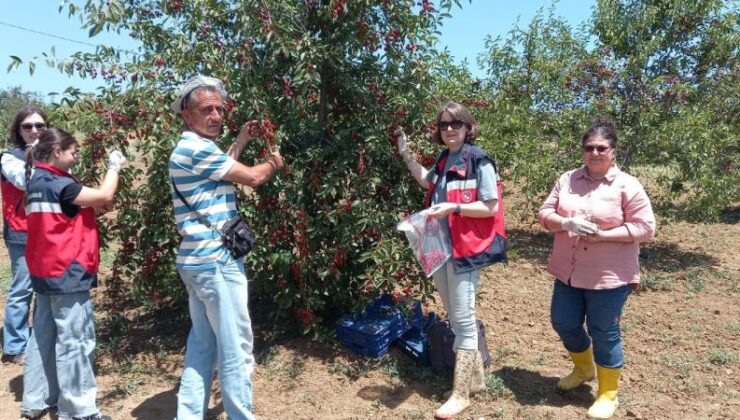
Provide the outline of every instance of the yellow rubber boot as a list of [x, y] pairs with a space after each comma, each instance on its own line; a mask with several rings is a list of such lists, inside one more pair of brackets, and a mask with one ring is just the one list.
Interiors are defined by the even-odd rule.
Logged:
[[618, 400], [617, 396], [619, 379], [622, 368], [611, 369], [597, 365], [598, 387], [598, 391], [597, 398], [593, 405], [589, 408], [587, 415], [590, 419], [608, 419], [612, 417], [618, 407]]
[[569, 352], [574, 365], [573, 371], [568, 375], [560, 379], [556, 386], [558, 390], [564, 391], [568, 391], [576, 388], [582, 384], [593, 379], [595, 377], [596, 369], [593, 356], [592, 348], [590, 347], [582, 352], [577, 353]]

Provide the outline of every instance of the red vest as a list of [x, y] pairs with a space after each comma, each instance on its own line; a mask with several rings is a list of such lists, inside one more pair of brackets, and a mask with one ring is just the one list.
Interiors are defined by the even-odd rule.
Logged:
[[[501, 177], [498, 177], [496, 185], [498, 194], [498, 208], [496, 216], [482, 218], [475, 218], [452, 214], [448, 216], [455, 272], [460, 273], [473, 271], [498, 262], [507, 262], [504, 211]], [[434, 182], [430, 183], [425, 205], [428, 208], [431, 204], [432, 196], [438, 182], [447, 182], [447, 201], [455, 203], [469, 203], [478, 201], [477, 174], [482, 164], [488, 162], [495, 164], [480, 147], [465, 143], [459, 154], [456, 162], [443, 174], [449, 152], [449, 149], [441, 153], [434, 167]]]
[[[18, 189], [7, 179], [2, 175], [0, 170], [0, 193], [2, 196], [2, 209], [4, 225], [3, 234], [5, 240], [9, 242], [26, 243], [27, 217], [23, 201], [25, 196], [25, 191]], [[18, 159], [25, 162], [25, 154], [21, 148], [14, 148], [7, 152]]]
[[78, 212], [72, 219], [62, 212], [60, 197], [64, 187], [78, 182], [73, 176], [50, 164], [37, 163], [35, 172], [27, 188], [28, 238], [26, 249], [27, 263], [35, 291], [44, 294], [61, 294], [85, 291], [97, 285], [97, 275], [99, 264], [99, 248], [97, 222], [94, 208], [88, 207], [80, 208]]

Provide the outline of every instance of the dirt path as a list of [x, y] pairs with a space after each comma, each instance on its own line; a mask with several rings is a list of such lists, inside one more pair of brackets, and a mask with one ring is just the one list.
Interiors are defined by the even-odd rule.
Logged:
[[[641, 252], [645, 280], [652, 289], [629, 297], [623, 320], [627, 359], [620, 391], [621, 408], [615, 418], [662, 419], [740, 419], [740, 252], [740, 224], [694, 225], [680, 223], [662, 226], [658, 238]], [[595, 382], [562, 396], [553, 390], [558, 377], [569, 372], [569, 361], [549, 323], [549, 304], [552, 281], [543, 268], [550, 246], [550, 237], [536, 228], [520, 227], [511, 230], [512, 263], [485, 271], [479, 298], [478, 315], [487, 327], [487, 339], [493, 360], [487, 371], [488, 394], [476, 399], [464, 418], [543, 419], [581, 419], [592, 400]], [[359, 358], [339, 346], [297, 339], [270, 344], [258, 343], [258, 368], [254, 378], [255, 406], [258, 416], [269, 419], [300, 418], [344, 419], [349, 418], [430, 418], [450, 383], [449, 378], [435, 376], [430, 370], [416, 367], [397, 348], [378, 360]], [[115, 419], [173, 419], [185, 332], [189, 327], [187, 320], [170, 320], [163, 326], [156, 316], [118, 318], [99, 313], [99, 397], [101, 408]], [[0, 365], [0, 420], [18, 418], [22, 386], [22, 368]], [[224, 419], [219, 396], [215, 391], [209, 418]], [[126, 339], [118, 342], [111, 330], [120, 331]], [[166, 336], [157, 335], [162, 330], [171, 332]], [[426, 309], [439, 310], [433, 305]]]

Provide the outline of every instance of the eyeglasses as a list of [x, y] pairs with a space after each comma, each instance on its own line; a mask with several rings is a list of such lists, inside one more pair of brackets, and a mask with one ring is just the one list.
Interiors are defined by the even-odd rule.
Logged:
[[24, 130], [29, 131], [35, 128], [40, 131], [46, 129], [46, 124], [44, 123], [24, 123], [26, 124], [21, 124], [20, 127]]
[[451, 127], [451, 128], [455, 130], [460, 129], [466, 124], [463, 121], [455, 120], [451, 121], [439, 121], [438, 124], [439, 130], [442, 131], [446, 130]]
[[599, 152], [599, 153], [603, 153], [610, 149], [611, 148], [610, 146], [600, 145], [584, 145], [586, 146], [582, 146], [582, 150], [586, 153], [591, 153], [595, 150]]

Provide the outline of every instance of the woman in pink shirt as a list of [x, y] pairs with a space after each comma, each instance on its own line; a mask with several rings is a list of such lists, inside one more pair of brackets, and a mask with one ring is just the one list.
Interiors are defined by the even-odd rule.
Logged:
[[612, 417], [618, 406], [617, 392], [620, 373], [624, 360], [623, 348], [619, 324], [624, 304], [631, 291], [639, 287], [639, 244], [653, 237], [656, 224], [650, 201], [638, 179], [619, 170], [615, 163], [616, 133], [612, 122], [597, 118], [582, 137], [581, 145], [585, 166], [562, 174], [549, 196], [539, 210], [539, 222], [556, 235], [547, 270], [556, 277], [551, 306], [551, 321], [575, 365], [572, 373], [560, 380], [556, 388], [566, 392], [598, 376], [597, 399], [588, 411], [588, 418], [606, 419]]

